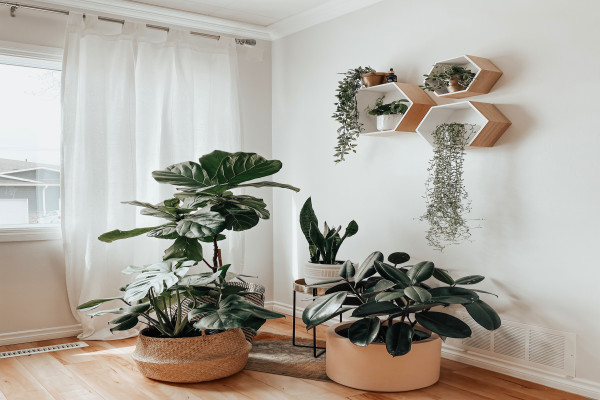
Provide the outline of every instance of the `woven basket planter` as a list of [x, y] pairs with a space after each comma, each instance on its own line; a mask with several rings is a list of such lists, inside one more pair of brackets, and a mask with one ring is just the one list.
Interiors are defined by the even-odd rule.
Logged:
[[135, 350], [132, 356], [142, 374], [147, 377], [156, 380], [170, 382], [187, 383], [209, 381], [226, 377], [241, 371], [245, 366], [248, 360], [248, 355], [252, 346], [246, 339], [241, 329], [234, 329], [212, 335], [182, 338], [156, 338], [144, 335], [149, 331], [145, 328], [138, 336]]

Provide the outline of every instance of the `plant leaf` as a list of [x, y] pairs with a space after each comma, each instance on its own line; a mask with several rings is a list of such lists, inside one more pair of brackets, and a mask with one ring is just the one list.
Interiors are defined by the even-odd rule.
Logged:
[[434, 268], [433, 277], [438, 280], [446, 284], [450, 285], [454, 285], [455, 281], [454, 280], [445, 270], [437, 268]]
[[348, 260], [342, 264], [342, 265], [340, 269], [339, 276], [347, 280], [351, 279], [355, 274], [355, 268], [352, 262]]
[[402, 288], [404, 288], [411, 285], [411, 281], [409, 277], [405, 273], [400, 270], [390, 266], [380, 261], [375, 261], [375, 267], [376, 271], [384, 278], [393, 282], [397, 284]]
[[390, 301], [390, 302], [399, 298], [404, 297], [404, 289], [395, 289], [397, 290], [383, 292], [379, 293], [375, 296], [375, 300], [379, 302], [386, 301]]
[[303, 233], [305, 237], [309, 244], [313, 244], [313, 243], [310, 237], [310, 229], [313, 222], [318, 228], [318, 220], [312, 206], [312, 201], [310, 196], [305, 202], [301, 209], [300, 214], [300, 226]]
[[471, 303], [463, 304], [469, 314], [477, 323], [483, 327], [488, 330], [494, 330], [498, 329], [501, 325], [501, 321], [499, 316], [494, 309], [486, 303], [481, 300], [476, 301]]
[[184, 236], [190, 238], [199, 238], [209, 236], [215, 236], [225, 229], [226, 225], [226, 218], [217, 212], [211, 211], [204, 209], [179, 221], [177, 225], [177, 232], [180, 236]]
[[405, 296], [413, 300], [418, 303], [425, 303], [429, 301], [432, 297], [430, 293], [426, 290], [420, 287], [416, 286], [409, 286], [404, 289]]
[[118, 240], [139, 236], [143, 234], [158, 228], [162, 226], [153, 226], [155, 227], [139, 228], [127, 231], [117, 230], [110, 231], [103, 234], [98, 237], [99, 240], [108, 243]]
[[356, 318], [364, 317], [380, 315], [385, 315], [398, 313], [402, 311], [402, 309], [398, 307], [393, 303], [388, 301], [383, 301], [381, 302], [371, 302], [363, 304], [354, 310], [351, 316]]
[[411, 280], [413, 284], [418, 283], [424, 281], [428, 279], [433, 275], [434, 269], [434, 264], [429, 261], [425, 261], [416, 264], [410, 269], [408, 270], [407, 275]]
[[468, 325], [459, 319], [451, 315], [439, 312], [428, 311], [415, 314], [416, 321], [425, 328], [442, 336], [454, 338], [466, 338], [471, 336], [471, 330]]
[[402, 252], [393, 252], [395, 253], [391, 253], [388, 257], [388, 261], [393, 264], [396, 265], [404, 263], [410, 260], [410, 256], [406, 253]]
[[364, 279], [369, 277], [375, 274], [376, 270], [375, 269], [375, 261], [383, 261], [384, 256], [381, 252], [375, 251], [368, 256], [363, 262], [358, 269], [357, 273], [355, 277], [355, 282], [358, 283]]
[[375, 317], [368, 318], [364, 318], [357, 321], [352, 324], [349, 329], [348, 336], [351, 342], [356, 345], [361, 346], [367, 346], [372, 343], [377, 336], [379, 332], [381, 323], [379, 319]]
[[410, 352], [414, 331], [412, 327], [404, 323], [398, 322], [387, 328], [385, 340], [387, 352], [394, 357], [404, 355]]
[[82, 304], [77, 307], [77, 310], [82, 311], [89, 311], [94, 309], [98, 307], [102, 304], [106, 302], [119, 299], [120, 300], [122, 300], [122, 297], [112, 297], [110, 298], [103, 298], [101, 299], [91, 300]]
[[338, 292], [327, 295], [320, 296], [305, 308], [302, 317], [302, 319], [306, 326], [307, 330], [328, 320], [331, 319], [340, 308], [344, 302], [347, 296], [347, 292]]
[[467, 276], [457, 279], [454, 284], [461, 285], [469, 285], [476, 284], [484, 280], [485, 278], [484, 276], [478, 275], [469, 275], [471, 276]]

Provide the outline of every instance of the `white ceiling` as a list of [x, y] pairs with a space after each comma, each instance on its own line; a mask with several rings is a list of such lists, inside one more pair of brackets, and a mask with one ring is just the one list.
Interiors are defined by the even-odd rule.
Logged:
[[262, 26], [266, 27], [287, 18], [292, 17], [329, 2], [329, 0], [134, 0], [135, 2], [195, 13], [215, 17]]

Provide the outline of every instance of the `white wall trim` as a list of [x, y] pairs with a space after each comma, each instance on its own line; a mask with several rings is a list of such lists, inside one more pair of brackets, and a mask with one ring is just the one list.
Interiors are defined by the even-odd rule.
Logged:
[[284, 19], [268, 26], [271, 35], [271, 39], [275, 40], [319, 24], [380, 2], [381, 0], [332, 0], [319, 6], [293, 16]]
[[0, 346], [46, 340], [69, 337], [75, 336], [83, 332], [80, 324], [75, 325], [61, 326], [57, 327], [31, 330], [15, 332], [5, 333], [0, 334]]
[[62, 70], [63, 49], [59, 48], [22, 43], [4, 41], [0, 41], [0, 63], [20, 66], [58, 70]]
[[62, 240], [62, 234], [60, 225], [43, 225], [41, 226], [29, 225], [24, 226], [4, 227], [0, 227], [0, 242], [36, 241], [37, 240]]
[[[596, 399], [600, 399], [600, 383], [578, 378], [570, 378], [539, 369], [517, 365], [508, 361], [472, 352], [446, 344], [444, 344], [442, 350], [442, 357], [448, 359], [460, 362], [525, 380], [557, 389]], [[273, 311], [282, 313], [288, 315], [292, 315], [292, 306], [282, 302], [274, 301], [270, 301], [269, 304]], [[303, 307], [297, 307], [297, 318], [302, 315]], [[332, 324], [338, 321], [336, 319]]]
[[190, 12], [121, 0], [42, 0], [27, 3], [81, 12], [96, 13], [102, 16], [139, 20], [160, 25], [176, 26], [196, 30], [206, 31], [228, 35], [265, 40], [270, 40], [270, 34], [268, 29], [262, 26], [223, 19]]

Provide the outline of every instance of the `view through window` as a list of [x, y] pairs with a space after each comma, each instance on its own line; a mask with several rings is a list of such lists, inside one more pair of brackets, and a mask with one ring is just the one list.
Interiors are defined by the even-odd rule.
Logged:
[[0, 227], [21, 225], [60, 224], [60, 86], [61, 72], [55, 70], [0, 64]]

